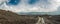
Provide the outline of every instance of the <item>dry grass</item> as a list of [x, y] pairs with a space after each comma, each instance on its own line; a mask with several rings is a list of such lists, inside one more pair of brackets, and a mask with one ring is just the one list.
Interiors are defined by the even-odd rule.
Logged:
[[18, 15], [15, 13], [9, 11], [1, 10], [0, 11], [0, 24], [35, 24], [37, 22], [38, 18], [37, 17], [29, 16], [22, 16]]
[[[20, 15], [16, 14], [17, 13], [9, 12], [11, 11], [0, 10], [0, 24], [36, 24], [38, 20], [39, 20], [37, 16], [28, 16], [22, 15], [24, 16]], [[50, 17], [46, 15], [46, 16], [43, 15], [44, 20], [46, 24], [60, 24], [60, 16], [54, 16]], [[40, 16], [41, 16], [41, 15], [40, 14]]]

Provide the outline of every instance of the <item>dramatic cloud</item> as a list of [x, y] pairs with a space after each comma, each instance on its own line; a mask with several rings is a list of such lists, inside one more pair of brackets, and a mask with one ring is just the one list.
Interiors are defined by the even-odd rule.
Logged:
[[60, 0], [39, 0], [35, 2], [34, 0], [35, 3], [31, 2], [30, 3], [32, 4], [29, 4], [29, 0], [21, 0], [21, 2], [17, 5], [8, 5], [7, 6], [6, 1], [9, 2], [6, 0], [2, 0], [4, 1], [0, 0], [0, 1], [4, 3], [0, 6], [0, 9], [7, 10], [14, 12], [53, 12], [57, 11], [59, 6], [60, 6]]

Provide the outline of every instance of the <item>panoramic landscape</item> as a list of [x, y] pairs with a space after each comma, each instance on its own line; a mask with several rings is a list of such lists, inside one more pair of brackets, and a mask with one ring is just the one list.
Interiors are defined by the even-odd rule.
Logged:
[[10, 11], [0, 10], [0, 24], [60, 24], [60, 15], [19, 15]]
[[60, 24], [60, 0], [0, 0], [0, 24]]

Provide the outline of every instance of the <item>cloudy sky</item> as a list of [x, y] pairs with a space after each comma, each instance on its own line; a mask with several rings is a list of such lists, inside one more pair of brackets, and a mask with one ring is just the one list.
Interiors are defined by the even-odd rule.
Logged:
[[[0, 9], [8, 11], [8, 10], [13, 12], [17, 12], [15, 13], [20, 12], [29, 12], [27, 13], [32, 12], [39, 12], [40, 15], [41, 13], [43, 14], [47, 14], [45, 13], [49, 14], [60, 14], [59, 11], [60, 13], [60, 0], [0, 0]], [[43, 13], [41, 12], [45, 12]]]

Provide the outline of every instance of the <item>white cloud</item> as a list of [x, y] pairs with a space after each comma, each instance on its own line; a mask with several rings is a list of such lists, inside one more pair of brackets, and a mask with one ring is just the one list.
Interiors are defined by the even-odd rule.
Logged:
[[[13, 12], [54, 12], [54, 11], [57, 11], [59, 5], [60, 6], [60, 0], [51, 0], [51, 1], [49, 1], [50, 2], [50, 4], [46, 4], [44, 2], [42, 3], [42, 2], [39, 2], [33, 5], [30, 5], [26, 3], [27, 0], [25, 1], [25, 0], [22, 0], [22, 2], [18, 4], [17, 6], [9, 6], [9, 5], [6, 5], [6, 3], [4, 3], [1, 8], [4, 10], [8, 10]], [[44, 4], [43, 3], [44, 3]]]

